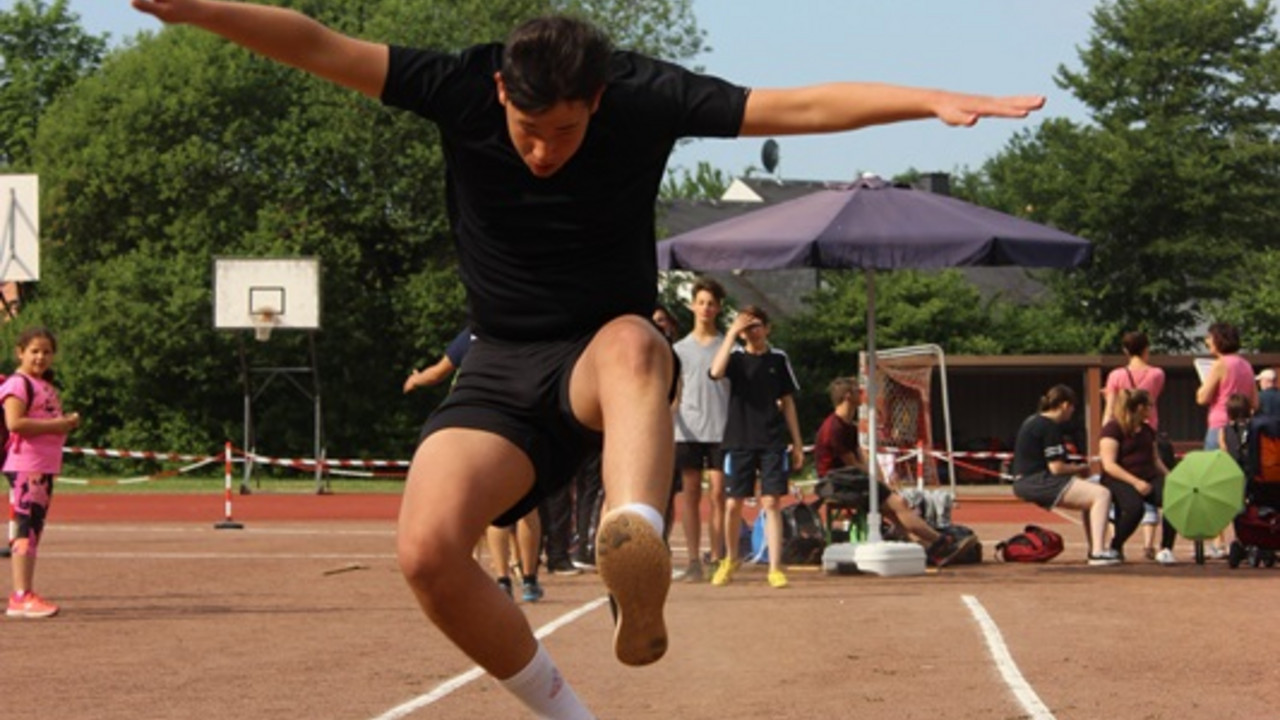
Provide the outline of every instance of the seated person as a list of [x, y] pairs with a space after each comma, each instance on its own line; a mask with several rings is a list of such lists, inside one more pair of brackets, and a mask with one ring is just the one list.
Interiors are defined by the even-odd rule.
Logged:
[[[817, 476], [823, 479], [833, 472], [846, 468], [855, 468], [866, 471], [860, 454], [856, 427], [853, 422], [858, 404], [856, 383], [853, 378], [842, 377], [830, 382], [829, 391], [834, 410], [822, 423], [815, 439], [814, 452]], [[904, 498], [881, 481], [877, 483], [879, 506], [886, 517], [896, 521], [906, 533], [925, 548], [928, 561], [938, 567], [945, 566], [978, 539], [974, 536], [957, 537], [949, 533], [940, 532], [929, 525], [908, 505]]]
[[1076, 407], [1077, 397], [1074, 390], [1064, 385], [1056, 385], [1040, 399], [1037, 413], [1030, 415], [1023, 423], [1018, 432], [1012, 469], [1014, 475], [1013, 492], [1018, 497], [1050, 511], [1057, 507], [1085, 511], [1087, 520], [1086, 529], [1090, 550], [1087, 561], [1090, 566], [1116, 565], [1120, 562], [1119, 553], [1107, 547], [1104, 541], [1112, 497], [1109, 490], [1086, 479], [1090, 470], [1088, 463], [1071, 463], [1064, 445], [1062, 425], [1070, 420]]

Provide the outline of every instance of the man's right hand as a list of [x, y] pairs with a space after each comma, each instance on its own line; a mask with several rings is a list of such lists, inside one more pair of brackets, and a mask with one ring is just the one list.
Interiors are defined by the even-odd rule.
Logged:
[[204, 4], [203, 0], [131, 0], [132, 7], [141, 12], [151, 15], [168, 24], [189, 23], [196, 19]]

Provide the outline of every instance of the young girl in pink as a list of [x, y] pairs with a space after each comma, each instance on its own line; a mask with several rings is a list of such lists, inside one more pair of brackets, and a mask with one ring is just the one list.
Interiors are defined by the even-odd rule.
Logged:
[[17, 342], [18, 370], [0, 386], [0, 401], [3, 405], [6, 425], [10, 431], [3, 471], [9, 483], [13, 592], [9, 598], [6, 616], [21, 618], [44, 618], [58, 614], [58, 606], [45, 600], [33, 591], [33, 581], [37, 550], [49, 508], [55, 476], [60, 472], [65, 436], [80, 423], [78, 413], [63, 414], [58, 394], [51, 382], [51, 368], [56, 351], [56, 340], [50, 331], [40, 326], [24, 330]]

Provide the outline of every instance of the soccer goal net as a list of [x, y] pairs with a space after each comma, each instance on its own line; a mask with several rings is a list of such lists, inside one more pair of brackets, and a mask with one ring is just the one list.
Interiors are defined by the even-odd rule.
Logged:
[[[922, 345], [878, 351], [876, 355], [876, 372], [875, 383], [878, 466], [889, 483], [905, 490], [912, 488], [922, 491], [944, 485], [954, 495], [954, 468], [951, 464], [952, 446], [944, 352], [937, 345]], [[859, 375], [862, 403], [859, 415], [860, 441], [865, 454], [868, 450], [867, 363], [865, 351], [859, 359]], [[939, 371], [942, 427], [942, 438], [935, 438], [933, 423], [933, 404], [932, 385], [935, 368]], [[935, 451], [942, 451], [943, 477]]]

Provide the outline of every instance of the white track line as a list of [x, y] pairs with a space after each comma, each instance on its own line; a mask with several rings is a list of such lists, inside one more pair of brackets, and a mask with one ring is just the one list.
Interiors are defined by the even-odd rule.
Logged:
[[963, 595], [962, 599], [967, 606], [982, 631], [992, 657], [1002, 677], [1031, 720], [1054, 720], [1054, 716], [1023, 676], [1003, 640], [1000, 630], [975, 596]]
[[[407, 716], [417, 710], [432, 704], [446, 697], [455, 691], [486, 674], [484, 670], [477, 666], [439, 685], [430, 692], [411, 700], [375, 717], [374, 720], [398, 720]], [[543, 626], [536, 631], [535, 636], [539, 639], [545, 638], [560, 628], [573, 622], [607, 602], [607, 597], [602, 597], [585, 604]]]
[[42, 550], [41, 557], [117, 560], [134, 560], [141, 559], [164, 560], [306, 560], [313, 559], [326, 560], [345, 559], [392, 560], [396, 557], [394, 553], [349, 553], [343, 552], [321, 553], [235, 553], [159, 551], [149, 552], [83, 552]]

